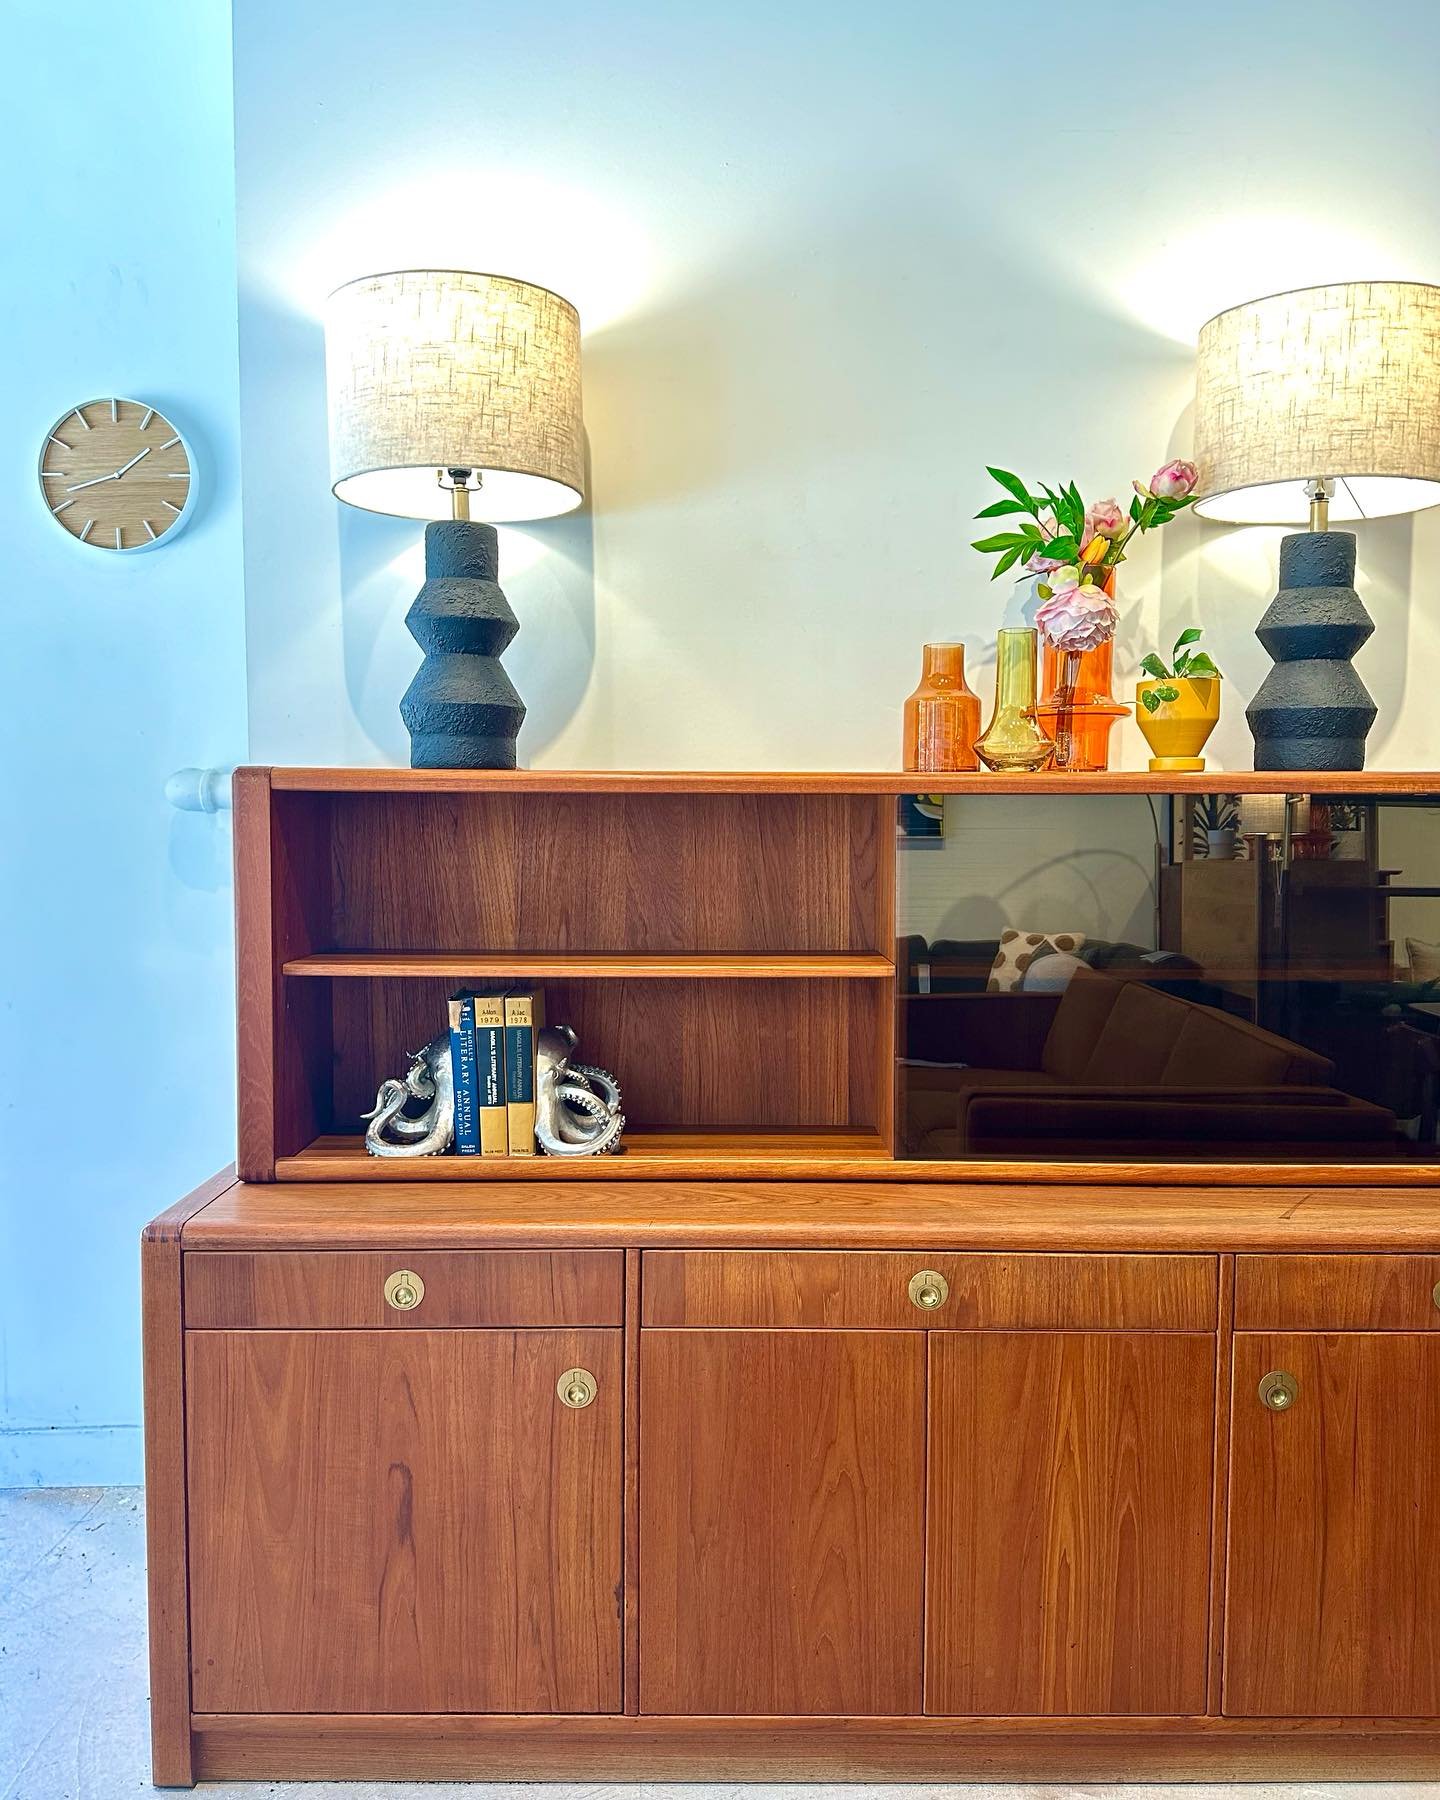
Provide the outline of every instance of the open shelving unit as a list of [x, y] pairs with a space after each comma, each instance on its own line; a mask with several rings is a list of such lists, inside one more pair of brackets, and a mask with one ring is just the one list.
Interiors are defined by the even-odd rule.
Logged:
[[616, 1071], [629, 1121], [622, 1155], [584, 1159], [585, 1178], [639, 1179], [750, 1171], [788, 1178], [823, 1166], [869, 1174], [892, 1160], [895, 1021], [893, 796], [818, 780], [581, 777], [506, 773], [242, 769], [235, 779], [240, 1005], [240, 1168], [247, 1179], [551, 1180], [578, 1167], [542, 1157], [378, 1159], [364, 1153], [362, 1117], [383, 1077], [404, 1072], [410, 1054], [443, 1028], [446, 997], [460, 985], [543, 985], [549, 1019], [575, 1026], [584, 1057]]
[[[1029, 775], [463, 771], [249, 768], [235, 775], [239, 1005], [239, 1171], [246, 1180], [336, 1181], [635, 1180], [743, 1178], [1138, 1180], [1155, 1175], [1146, 1165], [962, 1164], [896, 1159], [895, 799], [905, 793], [1433, 793], [1435, 776], [1380, 774]], [[566, 1161], [546, 1157], [378, 1159], [365, 1154], [361, 1119], [379, 1084], [443, 1027], [445, 998], [460, 985], [543, 985], [549, 1019], [575, 1026], [584, 1058], [615, 1071], [628, 1122], [623, 1154]], [[1210, 1164], [1196, 1174], [1211, 1184], [1255, 1177], [1253, 1169]], [[1274, 1180], [1330, 1180], [1321, 1166], [1286, 1166]]]

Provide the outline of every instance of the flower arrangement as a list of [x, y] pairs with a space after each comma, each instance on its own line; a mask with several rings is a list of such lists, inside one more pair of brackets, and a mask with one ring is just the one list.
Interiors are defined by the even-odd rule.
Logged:
[[1031, 495], [1023, 481], [1012, 473], [991, 467], [986, 470], [1007, 493], [975, 515], [979, 519], [1028, 514], [1015, 531], [1001, 532], [972, 543], [981, 553], [998, 555], [991, 579], [1003, 575], [1019, 561], [1030, 573], [1060, 577], [1051, 588], [1080, 587], [1124, 560], [1131, 537], [1162, 526], [1193, 502], [1198, 476], [1195, 464], [1175, 459], [1159, 468], [1148, 486], [1136, 480], [1128, 516], [1114, 497], [1086, 506], [1073, 482], [1057, 491], [1042, 483], [1040, 496]]
[[[982, 509], [977, 518], [1017, 517], [1017, 527], [973, 542], [973, 549], [996, 556], [992, 580], [1022, 562], [1028, 572], [1045, 577], [1036, 587], [1041, 602], [1034, 623], [1046, 641], [1065, 656], [1058, 694], [1073, 697], [1081, 655], [1112, 640], [1119, 617], [1112, 596], [1114, 568], [1124, 560], [1132, 537], [1164, 525], [1192, 503], [1199, 476], [1195, 464], [1174, 459], [1158, 469], [1148, 485], [1135, 481], [1128, 514], [1114, 497], [1086, 506], [1074, 482], [1054, 490], [1043, 482], [1038, 496], [1015, 474], [993, 467], [986, 470], [1005, 491], [1005, 497]], [[1055, 766], [1069, 767], [1073, 746], [1071, 706], [1064, 703], [1057, 719]]]

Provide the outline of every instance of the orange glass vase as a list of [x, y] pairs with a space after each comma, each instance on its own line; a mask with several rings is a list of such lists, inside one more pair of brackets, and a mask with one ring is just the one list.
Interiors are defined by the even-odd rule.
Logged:
[[963, 643], [953, 642], [924, 645], [921, 683], [905, 702], [903, 717], [903, 768], [908, 771], [977, 771], [980, 765], [974, 746], [980, 735], [980, 699], [966, 684]]
[[[1109, 765], [1109, 738], [1115, 722], [1129, 715], [1130, 707], [1115, 700], [1112, 692], [1113, 638], [1087, 652], [1065, 652], [1045, 642], [1041, 679], [1043, 697], [1036, 706], [1039, 717], [1056, 744], [1053, 770], [1080, 773], [1106, 770]], [[1115, 570], [1106, 570], [1100, 585], [1113, 599]]]

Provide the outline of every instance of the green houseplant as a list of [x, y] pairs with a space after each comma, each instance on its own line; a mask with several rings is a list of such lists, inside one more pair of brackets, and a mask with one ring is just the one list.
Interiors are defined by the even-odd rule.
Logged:
[[1150, 770], [1203, 770], [1205, 763], [1200, 753], [1219, 719], [1221, 672], [1207, 653], [1193, 648], [1203, 635], [1199, 628], [1191, 627], [1181, 632], [1172, 650], [1170, 667], [1154, 652], [1144, 658], [1140, 666], [1149, 678], [1137, 684], [1137, 722], [1151, 749]]

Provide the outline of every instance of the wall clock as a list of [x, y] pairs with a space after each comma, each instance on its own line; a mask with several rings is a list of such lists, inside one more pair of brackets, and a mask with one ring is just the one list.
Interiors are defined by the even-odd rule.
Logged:
[[38, 473], [45, 504], [52, 517], [80, 543], [112, 552], [145, 551], [173, 538], [190, 518], [196, 493], [194, 463], [184, 437], [156, 408], [131, 399], [109, 398], [88, 401], [67, 411], [51, 428], [41, 449]]

